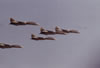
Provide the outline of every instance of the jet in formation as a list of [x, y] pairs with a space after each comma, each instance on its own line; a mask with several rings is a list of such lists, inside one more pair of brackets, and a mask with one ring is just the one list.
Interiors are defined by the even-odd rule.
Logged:
[[31, 35], [31, 39], [34, 40], [57, 40], [55, 38], [51, 37], [37, 37], [36, 35], [32, 34]]
[[17, 26], [22, 25], [34, 25], [38, 26], [39, 24], [35, 22], [29, 21], [24, 22], [22, 21], [18, 21], [14, 20], [16, 19], [10, 18], [10, 24], [13, 25]]
[[0, 48], [4, 49], [7, 48], [22, 48], [22, 46], [18, 45], [13, 45], [2, 43], [0, 43]]
[[45, 30], [42, 26], [40, 29], [40, 34], [49, 35], [55, 35], [56, 33], [55, 32], [50, 30]]
[[60, 27], [56, 26], [55, 29], [56, 32], [60, 32], [61, 31], [67, 33], [81, 33], [79, 31], [72, 29], [71, 30], [65, 29], [61, 29]]

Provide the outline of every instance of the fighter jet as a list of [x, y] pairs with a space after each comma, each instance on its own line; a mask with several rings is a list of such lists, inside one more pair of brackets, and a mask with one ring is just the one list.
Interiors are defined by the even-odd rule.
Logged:
[[56, 34], [61, 34], [66, 35], [66, 32], [62, 31], [62, 29], [61, 29], [57, 26], [56, 25], [55, 30]]
[[14, 20], [16, 19], [10, 18], [10, 24], [13, 25], [17, 26], [22, 25], [38, 25], [36, 26], [40, 25], [35, 22], [27, 21], [28, 22], [18, 21]]
[[55, 32], [50, 30], [45, 30], [42, 26], [40, 29], [40, 34], [48, 35], [52, 35], [57, 34]]
[[36, 35], [32, 34], [31, 35], [31, 39], [34, 40], [55, 40], [55, 38], [51, 37], [44, 37], [46, 38], [42, 37], [37, 37]]
[[56, 32], [63, 31], [61, 32], [70, 33], [81, 33], [76, 30], [72, 30], [62, 29], [57, 26], [55, 28]]
[[22, 46], [18, 45], [11, 45], [3, 43], [0, 43], [0, 48], [4, 49], [7, 48], [22, 48]]

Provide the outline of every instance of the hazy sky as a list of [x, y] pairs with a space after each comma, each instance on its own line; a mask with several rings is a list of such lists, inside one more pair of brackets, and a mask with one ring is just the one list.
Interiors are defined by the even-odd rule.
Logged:
[[[0, 0], [0, 41], [1, 43], [16, 44], [22, 45], [25, 47], [21, 49], [0, 49], [0, 67], [3, 68], [93, 68], [100, 68], [96, 66], [97, 63], [100, 64], [99, 58], [100, 56], [100, 45], [100, 30], [99, 32], [100, 26], [100, 1], [98, 0]], [[40, 35], [39, 32], [40, 27], [43, 27], [47, 29], [54, 30], [55, 26], [58, 26], [62, 28], [69, 29], [75, 29], [80, 31], [80, 34], [76, 34], [60, 35], [51, 36], [54, 37], [58, 40], [52, 41], [35, 41], [30, 39], [31, 37], [31, 33], [33, 33], [39, 36], [41, 36], [45, 37], [44, 35]], [[9, 25], [9, 18], [12, 17], [16, 19], [16, 20], [27, 21], [34, 21], [38, 22], [41, 26], [17, 26]]]

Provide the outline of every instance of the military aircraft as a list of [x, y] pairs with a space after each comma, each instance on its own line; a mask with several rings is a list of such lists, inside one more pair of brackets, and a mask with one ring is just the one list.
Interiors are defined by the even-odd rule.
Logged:
[[61, 32], [70, 33], [81, 33], [76, 30], [72, 30], [62, 29], [57, 26], [56, 25], [55, 30], [56, 32], [60, 32], [61, 30]]
[[40, 29], [40, 34], [49, 35], [55, 35], [56, 33], [55, 32], [50, 30], [45, 30], [42, 26]]
[[37, 37], [36, 35], [32, 34], [31, 35], [31, 39], [34, 40], [57, 40], [55, 38], [51, 37], [44, 37], [46, 38], [42, 37]]
[[35, 25], [37, 26], [40, 25], [35, 22], [27, 21], [28, 22], [18, 21], [14, 20], [16, 19], [10, 18], [10, 24], [13, 25], [17, 26], [22, 25]]
[[57, 26], [56, 25], [55, 30], [56, 34], [61, 34], [66, 35], [66, 32], [62, 31], [62, 29], [61, 29]]
[[3, 43], [0, 43], [0, 48], [4, 49], [7, 48], [22, 48], [22, 46], [18, 45], [11, 45]]

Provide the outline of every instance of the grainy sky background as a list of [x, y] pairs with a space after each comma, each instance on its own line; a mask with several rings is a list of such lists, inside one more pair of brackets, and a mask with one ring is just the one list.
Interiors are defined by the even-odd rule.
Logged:
[[[99, 58], [100, 56], [100, 31], [99, 32], [100, 26], [100, 1], [98, 0], [0, 0], [0, 42], [4, 43], [13, 44], [17, 44], [22, 45], [25, 47], [21, 49], [0, 49], [0, 68], [100, 68], [97, 64], [100, 64]], [[44, 28], [52, 30], [54, 30], [55, 26], [58, 26], [62, 28], [69, 29], [75, 29], [80, 31], [80, 34], [76, 34], [60, 35], [51, 36], [54, 37], [58, 40], [52, 41], [35, 41], [30, 39], [31, 37], [31, 33], [33, 33], [39, 36], [41, 36], [45, 37], [44, 35], [40, 35], [39, 32], [40, 27], [44, 27]], [[16, 19], [16, 20], [27, 21], [35, 21], [39, 23], [42, 26], [22, 26], [17, 26], [9, 25], [9, 18], [12, 17]]]

